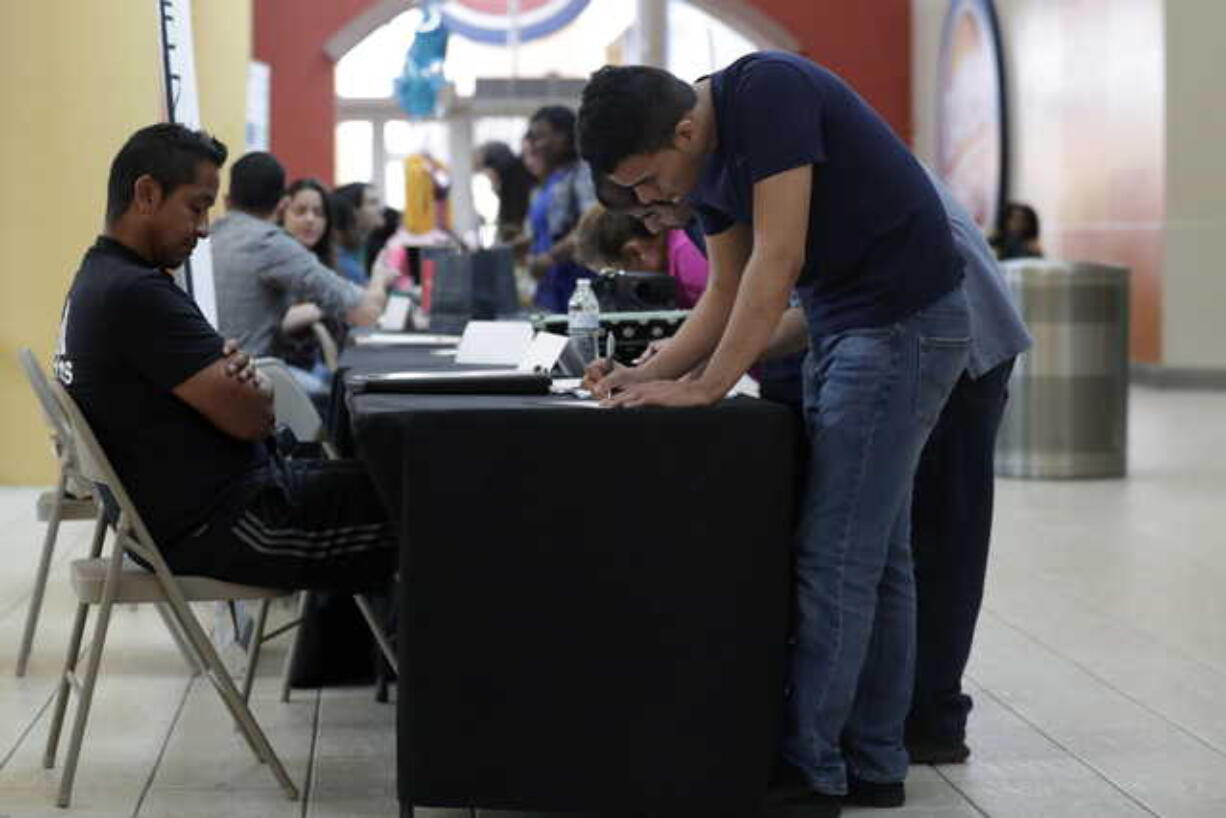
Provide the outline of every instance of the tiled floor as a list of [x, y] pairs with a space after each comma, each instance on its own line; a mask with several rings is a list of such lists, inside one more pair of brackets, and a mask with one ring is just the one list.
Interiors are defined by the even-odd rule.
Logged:
[[[908, 781], [908, 807], [887, 814], [901, 818], [955, 818], [974, 816], [1223, 818], [1226, 814], [1226, 415], [1226, 395], [1133, 390], [1131, 443], [1132, 475], [1126, 482], [1001, 482], [990, 588], [969, 680], [976, 702], [969, 739], [975, 754], [965, 766], [914, 769]], [[72, 601], [64, 577], [66, 561], [85, 550], [89, 524], [66, 524], [29, 675], [20, 681], [11, 675], [41, 530], [32, 520], [33, 489], [0, 489], [0, 538], [5, 558], [0, 573], [0, 817], [101, 816], [360, 818], [395, 815], [393, 707], [374, 703], [370, 689], [297, 691], [289, 705], [276, 700], [282, 646], [268, 650], [252, 705], [306, 798], [287, 802], [265, 770], [254, 763], [205, 680], [191, 678], [153, 611], [123, 609], [116, 615], [70, 814], [52, 806], [58, 773], [40, 768], [48, 704], [70, 624]], [[428, 818], [461, 818], [466, 812], [420, 810]]]

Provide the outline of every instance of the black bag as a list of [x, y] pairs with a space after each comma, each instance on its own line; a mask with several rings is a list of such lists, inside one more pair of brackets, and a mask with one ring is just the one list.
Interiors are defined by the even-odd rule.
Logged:
[[292, 687], [312, 687], [367, 684], [374, 683], [376, 676], [377, 646], [351, 595], [343, 592], [312, 592], [309, 596], [298, 636], [298, 646], [290, 672], [290, 679]]
[[514, 257], [510, 246], [497, 246], [472, 252], [463, 252], [453, 248], [438, 248], [424, 251], [423, 257], [435, 264], [430, 307], [430, 330], [435, 332], [460, 333], [469, 320], [488, 320], [517, 314], [519, 307], [514, 276]]

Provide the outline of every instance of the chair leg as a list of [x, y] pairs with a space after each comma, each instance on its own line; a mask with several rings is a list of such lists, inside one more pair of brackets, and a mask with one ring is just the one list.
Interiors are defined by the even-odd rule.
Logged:
[[96, 559], [101, 555], [107, 531], [107, 523], [104, 512], [100, 507], [98, 510], [98, 518], [96, 522], [89, 553], [89, 559]]
[[267, 598], [261, 601], [249, 647], [247, 664], [241, 693], [244, 703], [249, 702], [255, 676], [262, 645], [266, 622], [271, 599]]
[[257, 759], [268, 764], [272, 773], [282, 788], [289, 800], [298, 800], [298, 791], [258, 723], [243, 700], [230, 675], [208, 637], [187, 607], [188, 603], [174, 590], [164, 583], [163, 589], [180, 624], [191, 639], [208, 671], [207, 675], [234, 718]]
[[206, 670], [200, 663], [182, 631], [169, 609], [166, 603], [158, 603], [154, 606], [170, 633], [173, 640], [188, 666], [193, 676], [199, 675]]
[[106, 636], [122, 559], [116, 554], [108, 569], [108, 576], [96, 617], [93, 640], [87, 662], [85, 675], [81, 683], [81, 689], [68, 749], [62, 774], [57, 802], [58, 806], [65, 807], [69, 805], [86, 724], [88, 719]]
[[47, 524], [42, 551], [37, 569], [16, 666], [16, 677], [24, 677], [41, 608], [52, 556], [62, 515], [62, 510], [68, 474], [61, 470], [55, 491], [55, 498]]
[[44, 753], [43, 766], [49, 770], [54, 767], [65, 714], [71, 689], [70, 674], [74, 674], [78, 665], [83, 637], [88, 615], [89, 605], [84, 603], [78, 603], [63, 670], [60, 677], [55, 706], [51, 720], [47, 744]]
[[299, 595], [297, 616], [299, 624], [292, 638], [283, 666], [281, 692], [280, 700], [283, 704], [289, 701], [291, 689], [291, 677], [293, 665], [299, 648], [302, 635], [302, 625], [306, 612], [310, 595], [310, 591], [301, 591]]
[[370, 629], [371, 633], [392, 671], [398, 674], [398, 664], [395, 650], [383, 629], [375, 617], [365, 596], [361, 594], [354, 594], [354, 601]]

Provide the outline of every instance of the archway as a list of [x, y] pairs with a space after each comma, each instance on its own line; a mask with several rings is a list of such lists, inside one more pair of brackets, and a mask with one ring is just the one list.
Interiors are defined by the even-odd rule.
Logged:
[[[576, 105], [584, 77], [604, 63], [632, 59], [640, 22], [634, 4], [619, 0], [595, 0], [564, 29], [515, 49], [452, 36], [448, 57], [448, 76], [454, 90], [436, 118], [409, 122], [391, 95], [392, 79], [400, 73], [406, 47], [422, 17], [419, 9], [405, 9], [403, 4], [380, 3], [339, 29], [324, 48], [335, 59], [336, 183], [372, 181], [391, 207], [403, 208], [403, 159], [409, 154], [425, 151], [453, 167], [456, 178], [471, 179], [468, 156], [473, 145], [496, 139], [517, 148], [531, 112], [546, 104]], [[753, 50], [794, 46], [794, 39], [743, 3], [664, 0], [667, 67], [678, 75], [700, 77]], [[466, 228], [475, 224], [474, 209], [488, 221], [497, 203], [482, 177], [476, 177], [474, 190], [453, 187], [453, 206], [457, 227]], [[738, 26], [732, 27], [707, 9], [717, 5], [724, 14], [735, 4]], [[746, 21], [752, 21], [757, 40], [745, 35]]]
[[[348, 35], [350, 44], [412, 4], [404, 0], [260, 0], [253, 5], [255, 58], [271, 65], [270, 124], [272, 148], [293, 176], [312, 175], [333, 182], [334, 128], [334, 59], [325, 47], [338, 48]], [[848, 79], [907, 141], [911, 135], [910, 0], [876, 0], [872, 3], [848, 3], [843, 0], [691, 0], [699, 7], [755, 36], [757, 42], [796, 51], [821, 61]]]

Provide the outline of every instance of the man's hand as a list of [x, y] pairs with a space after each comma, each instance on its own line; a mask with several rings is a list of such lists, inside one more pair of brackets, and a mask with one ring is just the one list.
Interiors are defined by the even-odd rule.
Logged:
[[634, 367], [626, 367], [606, 359], [597, 359], [586, 368], [582, 386], [598, 398], [608, 398], [615, 392], [634, 384], [648, 381], [651, 376], [645, 375], [641, 369]]
[[534, 280], [539, 280], [545, 276], [549, 269], [553, 267], [555, 262], [549, 253], [547, 252], [530, 256], [528, 262], [528, 268], [531, 275]]
[[222, 353], [225, 360], [225, 373], [242, 383], [257, 385], [261, 379], [250, 355], [239, 348], [237, 341], [233, 339], [224, 340]]
[[292, 305], [287, 310], [281, 322], [281, 330], [286, 333], [294, 333], [308, 328], [325, 317], [323, 311], [314, 303], [309, 301]]
[[639, 357], [635, 359], [634, 364], [639, 365], [645, 363], [666, 347], [670, 339], [659, 339], [650, 342]]
[[377, 260], [372, 266], [371, 275], [372, 280], [376, 278], [385, 289], [390, 289], [399, 276], [400, 271], [381, 260]]
[[618, 393], [602, 400], [602, 405], [617, 408], [632, 408], [652, 406], [669, 407], [694, 407], [714, 405], [724, 396], [713, 392], [701, 379], [683, 381], [653, 381], [631, 384], [625, 387]]
[[199, 412], [221, 431], [241, 440], [262, 440], [271, 432], [275, 420], [273, 394], [270, 381], [256, 369], [250, 356], [241, 350], [233, 339], [223, 341], [222, 358], [214, 361], [172, 389], [174, 395]]

